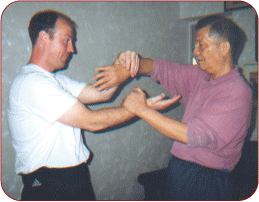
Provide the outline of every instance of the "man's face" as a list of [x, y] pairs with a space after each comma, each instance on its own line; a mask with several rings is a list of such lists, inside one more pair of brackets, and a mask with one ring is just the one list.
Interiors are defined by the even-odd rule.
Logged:
[[216, 37], [210, 37], [209, 34], [210, 27], [208, 26], [197, 31], [195, 35], [195, 45], [194, 54], [196, 57], [197, 62], [202, 70], [203, 70], [210, 74], [212, 79], [219, 77], [221, 75], [222, 67], [222, 55], [220, 47], [221, 40], [214, 38]]
[[49, 38], [48, 49], [49, 51], [48, 64], [52, 72], [59, 70], [64, 68], [68, 59], [69, 59], [70, 55], [74, 53], [73, 40], [73, 30], [69, 24], [68, 22], [63, 19], [59, 18], [56, 23], [55, 27], [55, 31], [53, 35], [53, 38]]

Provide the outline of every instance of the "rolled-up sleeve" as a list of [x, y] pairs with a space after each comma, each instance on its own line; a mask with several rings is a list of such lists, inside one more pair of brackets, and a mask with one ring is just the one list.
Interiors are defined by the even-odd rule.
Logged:
[[187, 135], [188, 133], [187, 140], [187, 146], [192, 147], [205, 147], [210, 144], [212, 147], [216, 145], [216, 141], [215, 134], [211, 128], [198, 118], [192, 118], [187, 124]]

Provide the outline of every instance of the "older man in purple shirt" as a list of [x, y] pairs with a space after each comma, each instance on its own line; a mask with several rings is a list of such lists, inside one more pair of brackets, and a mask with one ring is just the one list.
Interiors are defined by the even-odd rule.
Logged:
[[[98, 80], [95, 85], [101, 90], [118, 85], [130, 76], [134, 77], [136, 73], [150, 76], [153, 81], [160, 82], [164, 89], [172, 95], [182, 95], [181, 103], [185, 108], [185, 112], [181, 122], [168, 117], [154, 110], [147, 106], [145, 94], [140, 88], [135, 88], [122, 103], [123, 107], [144, 120], [165, 136], [175, 140], [171, 150], [172, 158], [169, 164], [167, 178], [168, 200], [228, 200], [233, 198], [232, 180], [230, 174], [241, 157], [241, 151], [250, 123], [252, 92], [238, 72], [237, 61], [246, 39], [245, 33], [231, 20], [218, 14], [201, 19], [196, 25], [195, 44], [194, 54], [198, 63], [197, 66], [177, 64], [160, 58], [140, 58], [139, 64], [133, 52], [125, 52], [119, 55], [115, 62], [126, 66], [123, 73], [117, 69], [99, 68], [104, 71], [94, 78]], [[126, 68], [130, 64], [136, 68]]]
[[171, 94], [182, 94], [181, 104], [186, 107], [182, 122], [187, 124], [187, 144], [176, 141], [171, 151], [172, 154], [178, 158], [197, 163], [211, 168], [233, 170], [241, 155], [241, 150], [248, 127], [249, 127], [251, 106], [251, 91], [240, 75], [237, 66], [226, 74], [216, 79], [209, 81], [210, 77], [207, 73], [202, 71], [196, 66], [175, 64], [157, 57], [154, 61], [156, 66], [155, 70], [150, 78], [155, 81], [160, 81], [162, 86]]

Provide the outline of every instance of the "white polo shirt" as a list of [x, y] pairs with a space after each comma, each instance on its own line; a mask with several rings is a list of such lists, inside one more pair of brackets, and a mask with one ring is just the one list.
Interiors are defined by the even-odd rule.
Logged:
[[28, 64], [22, 68], [21, 72], [13, 81], [10, 89], [9, 100], [9, 105], [7, 110], [8, 122], [13, 143], [14, 148], [16, 152], [16, 159], [15, 170], [17, 174], [25, 174], [34, 171], [39, 168], [44, 166], [46, 167], [57, 168], [74, 166], [86, 161], [89, 157], [90, 152], [83, 143], [79, 128], [75, 128], [58, 122], [57, 119], [63, 115], [77, 101], [77, 97], [86, 84], [75, 81], [60, 73], [51, 73], [34, 64]]

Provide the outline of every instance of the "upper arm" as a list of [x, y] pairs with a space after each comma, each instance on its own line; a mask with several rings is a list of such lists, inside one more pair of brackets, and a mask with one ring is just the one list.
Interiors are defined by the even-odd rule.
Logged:
[[57, 119], [73, 105], [78, 99], [70, 93], [61, 86], [55, 79], [41, 75], [32, 75], [25, 78], [23, 83], [20, 85], [19, 100], [20, 105], [24, 106], [25, 109], [31, 113], [39, 117], [50, 124], [54, 123]]
[[[241, 138], [246, 132], [249, 126], [250, 114], [251, 107], [249, 91], [241, 93], [236, 93], [234, 92], [241, 88], [232, 88], [231, 91], [225, 86], [217, 90], [218, 93], [214, 92], [214, 99], [209, 102], [205, 104], [199, 114], [193, 118], [188, 121], [188, 137], [190, 141], [189, 145], [194, 147], [199, 146], [203, 146], [212, 145], [216, 148], [220, 148], [227, 144], [231, 142], [236, 138]], [[225, 93], [226, 90], [230, 93]], [[219, 91], [224, 92], [220, 93]]]
[[178, 94], [182, 96], [180, 103], [186, 106], [187, 103], [191, 94], [196, 86], [197, 82], [201, 82], [202, 81], [202, 77], [204, 76], [201, 70], [196, 66], [197, 67], [190, 65], [185, 65], [178, 63], [174, 63], [162, 58], [155, 58], [155, 63], [156, 67], [154, 71], [151, 76], [151, 79], [156, 82], [160, 82], [161, 86], [169, 93], [172, 95], [174, 95]]
[[95, 89], [91, 83], [87, 84], [83, 82], [79, 82], [68, 77], [60, 73], [55, 74], [55, 76], [58, 81], [65, 90], [66, 90], [74, 96], [84, 104], [91, 104], [98, 103], [106, 101], [110, 99], [117, 89], [118, 88], [114, 88], [107, 91], [103, 91], [99, 92], [96, 88]]

